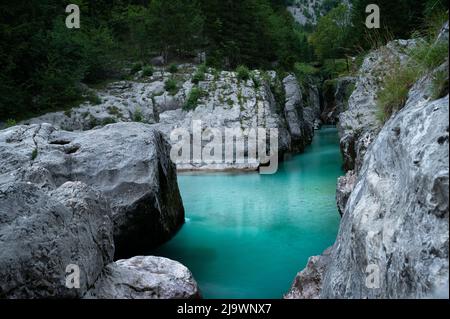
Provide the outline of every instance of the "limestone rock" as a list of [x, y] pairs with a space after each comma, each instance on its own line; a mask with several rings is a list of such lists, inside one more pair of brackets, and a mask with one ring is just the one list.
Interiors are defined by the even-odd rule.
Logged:
[[339, 115], [344, 112], [348, 109], [348, 102], [350, 97], [353, 92], [356, 81], [356, 77], [347, 76], [336, 79], [333, 86], [334, 92], [332, 92], [331, 96], [325, 99], [325, 107], [321, 115], [320, 115], [323, 122], [327, 124], [335, 125], [339, 120]]
[[[448, 97], [432, 102], [422, 99], [411, 99], [403, 110], [386, 124], [374, 142], [366, 156], [359, 180], [349, 199], [343, 218], [337, 241], [334, 247], [330, 264], [326, 273], [321, 296], [325, 298], [424, 298], [432, 296], [448, 283], [448, 231], [449, 208], [448, 193], [449, 189], [448, 116]], [[366, 277], [365, 270], [370, 264], [378, 267], [381, 281], [379, 289], [369, 289], [365, 284]]]
[[130, 259], [117, 261], [108, 265], [95, 285], [84, 298], [93, 299], [192, 299], [200, 297], [198, 286], [191, 273], [186, 267], [177, 262], [165, 258], [159, 257], [148, 256], [146, 257], [134, 257]]
[[[362, 164], [365, 152], [379, 131], [381, 123], [376, 119], [377, 103], [377, 96], [383, 79], [388, 73], [392, 71], [392, 67], [398, 63], [402, 64], [408, 59], [407, 50], [417, 44], [415, 40], [397, 40], [389, 43], [385, 46], [368, 54], [363, 63], [356, 82], [356, 86], [348, 102], [348, 109], [339, 115], [339, 120], [338, 127], [341, 140], [341, 149], [344, 156], [344, 166], [346, 170], [354, 170], [358, 171]], [[360, 141], [361, 137], [365, 141]]]
[[322, 286], [323, 282], [323, 275], [330, 260], [331, 249], [327, 249], [321, 256], [314, 256], [310, 258], [306, 267], [303, 271], [299, 272], [296, 277], [290, 291], [284, 296], [284, 299], [319, 299]]
[[313, 108], [304, 108], [303, 101], [302, 92], [298, 82], [294, 75], [288, 75], [283, 81], [286, 98], [284, 109], [284, 113], [292, 141], [292, 147], [298, 151], [302, 151], [305, 147], [311, 143], [314, 133], [314, 123], [317, 117]]
[[355, 171], [348, 171], [346, 175], [339, 178], [338, 181], [336, 195], [336, 199], [338, 210], [341, 216], [343, 215], [348, 200], [353, 190], [356, 183], [356, 179], [357, 177], [354, 172]]
[[[0, 278], [0, 298], [79, 298], [94, 284], [105, 265], [112, 261], [114, 250], [112, 235], [112, 223], [110, 217], [110, 207], [100, 194], [81, 182], [68, 182], [52, 191], [45, 191], [31, 183], [20, 182], [10, 183], [0, 183]], [[70, 265], [77, 265], [80, 270], [80, 289], [70, 289], [66, 287], [66, 267]]]
[[175, 167], [169, 158], [170, 146], [159, 131], [149, 125], [138, 123], [117, 123], [94, 130], [82, 132], [68, 132], [59, 130], [48, 124], [25, 126], [16, 126], [0, 132], [0, 181], [24, 180], [51, 189], [67, 182], [83, 182], [102, 194], [111, 206], [117, 256], [129, 257], [146, 251], [170, 238], [184, 222], [184, 211], [177, 184]]

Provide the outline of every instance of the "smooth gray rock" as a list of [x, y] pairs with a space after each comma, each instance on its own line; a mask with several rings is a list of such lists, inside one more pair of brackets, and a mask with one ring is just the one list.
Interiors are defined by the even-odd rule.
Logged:
[[324, 123], [334, 125], [338, 123], [339, 119], [339, 115], [344, 112], [348, 109], [348, 105], [349, 99], [354, 90], [356, 81], [356, 77], [346, 76], [348, 77], [342, 77], [335, 80], [334, 93], [331, 101], [325, 101], [325, 108], [321, 114], [321, 118]]
[[[222, 148], [223, 142], [216, 139], [212, 145], [206, 135], [212, 129], [217, 129], [224, 135], [226, 129], [234, 129], [244, 133], [252, 129], [266, 128], [267, 132], [272, 129], [278, 129], [279, 136], [278, 143], [278, 148], [280, 155], [291, 150], [291, 138], [286, 126], [284, 115], [279, 113], [279, 108], [270, 86], [273, 79], [266, 79], [260, 71], [253, 71], [253, 78], [246, 81], [240, 80], [235, 72], [224, 71], [213, 75], [209, 69], [205, 76], [205, 80], [198, 84], [204, 93], [198, 100], [196, 106], [188, 110], [178, 109], [161, 113], [157, 126], [168, 138], [175, 128], [181, 128], [193, 135], [193, 123], [201, 123], [203, 132], [205, 136], [202, 140], [203, 147], [207, 144]], [[247, 158], [244, 164], [229, 158], [218, 163], [208, 163], [200, 159], [192, 159], [188, 162], [180, 161], [176, 163], [179, 170], [186, 171], [212, 171], [245, 170], [255, 171], [262, 165], [259, 158]], [[243, 153], [239, 155], [246, 154], [258, 145], [246, 145]], [[184, 83], [185, 93], [193, 88], [187, 86], [190, 84]], [[244, 142], [240, 135], [237, 142]]]
[[339, 178], [338, 181], [336, 193], [336, 201], [339, 213], [342, 216], [345, 210], [346, 205], [349, 198], [353, 190], [356, 183], [357, 177], [354, 172], [355, 171], [348, 171], [346, 175]]
[[166, 62], [164, 57], [162, 56], [159, 56], [152, 58], [150, 61], [151, 64], [155, 66], [164, 66]]
[[117, 261], [108, 265], [95, 285], [87, 294], [84, 298], [91, 299], [195, 299], [200, 297], [198, 286], [191, 273], [186, 267], [175, 261], [160, 257], [146, 256], [148, 257], [134, 257], [130, 259]]
[[314, 256], [309, 259], [307, 265], [305, 269], [298, 273], [290, 290], [284, 297], [284, 299], [319, 299], [320, 297], [321, 288], [323, 283], [323, 275], [330, 261], [331, 248], [324, 252], [322, 256]]
[[285, 98], [284, 113], [292, 141], [292, 148], [297, 151], [303, 151], [304, 148], [311, 143], [314, 133], [314, 123], [317, 117], [313, 108], [304, 108], [303, 101], [302, 92], [298, 82], [294, 75], [289, 75], [283, 79], [283, 83], [285, 92]]
[[[320, 98], [317, 86], [312, 84], [304, 88], [303, 94], [295, 77], [291, 75], [287, 80], [286, 88], [291, 95], [286, 101], [282, 101], [284, 87], [274, 71], [263, 72], [253, 69], [251, 79], [244, 81], [240, 80], [235, 72], [215, 72], [208, 68], [204, 74], [204, 79], [197, 84], [192, 80], [200, 67], [190, 64], [178, 65], [176, 92], [167, 92], [165, 85], [167, 80], [173, 78], [172, 74], [158, 67], [152, 76], [143, 76], [141, 71], [133, 80], [111, 83], [103, 89], [91, 91], [99, 96], [100, 100], [98, 105], [86, 103], [65, 112], [54, 112], [24, 121], [20, 124], [38, 124], [49, 123], [58, 128], [70, 131], [81, 131], [99, 128], [112, 123], [131, 122], [141, 122], [155, 125], [169, 138], [173, 129], [180, 128], [192, 131], [193, 121], [201, 120], [203, 128], [220, 129], [223, 133], [225, 128], [239, 129], [244, 132], [257, 128], [278, 129], [279, 136], [278, 143], [279, 158], [282, 158], [284, 153], [301, 151], [311, 142], [315, 129], [320, 129]], [[188, 163], [176, 163], [179, 170], [223, 171], [232, 170], [257, 170], [262, 164], [259, 158], [250, 158], [244, 163], [228, 160], [217, 164], [194, 160]], [[196, 102], [186, 108], [186, 104], [194, 87], [200, 88], [202, 93]], [[305, 105], [300, 109], [302, 94], [305, 98]], [[245, 155], [253, 150], [246, 146]], [[288, 128], [288, 122], [291, 127], [292, 135]], [[203, 142], [207, 144], [209, 140], [205, 138]]]
[[441, 29], [437, 38], [437, 42], [448, 42], [449, 40], [449, 21], [447, 21], [443, 26]]
[[[304, 280], [307, 284], [320, 275], [323, 281], [309, 290], [318, 291], [319, 298], [448, 298], [449, 271], [448, 267], [449, 223], [449, 124], [449, 95], [433, 100], [432, 87], [435, 73], [448, 69], [448, 61], [432, 72], [419, 79], [410, 91], [405, 107], [396, 114], [381, 128], [373, 113], [376, 100], [377, 84], [386, 73], [386, 66], [379, 62], [393, 59], [403, 64], [408, 57], [404, 55], [405, 49], [413, 45], [415, 41], [394, 41], [387, 46], [369, 54], [361, 70], [356, 89], [350, 100], [349, 110], [341, 115], [341, 144], [347, 161], [351, 161], [352, 170], [339, 180], [337, 191], [338, 206], [343, 215], [337, 240], [332, 248], [328, 259], [319, 255], [316, 259], [326, 263], [321, 269], [311, 263], [298, 279], [298, 287]], [[348, 127], [343, 127], [342, 123], [347, 123]]]
[[[431, 296], [443, 286], [448, 285], [448, 233], [449, 203], [448, 199], [449, 183], [448, 122], [448, 96], [433, 102], [415, 99], [410, 101], [405, 108], [384, 127], [366, 156], [361, 172], [361, 176], [351, 195], [345, 211], [337, 241], [334, 247], [330, 265], [326, 273], [321, 297], [329, 298], [426, 298]], [[365, 284], [366, 279], [365, 268], [372, 264], [380, 268], [380, 289], [368, 289]]]
[[[18, 181], [13, 183], [0, 183], [0, 298], [80, 298], [94, 284], [105, 265], [109, 264], [113, 259], [114, 248], [112, 234], [112, 223], [110, 217], [110, 207], [100, 194], [81, 182], [68, 182], [51, 191], [43, 189], [31, 183]], [[70, 289], [66, 288], [66, 267], [71, 264], [76, 265], [80, 268], [80, 289]]]
[[100, 129], [82, 132], [68, 132], [59, 130], [48, 124], [25, 126], [17, 126], [0, 132], [0, 181], [13, 181], [24, 176], [33, 183], [50, 188], [59, 186], [69, 181], [78, 181], [83, 182], [102, 194], [111, 206], [117, 257], [129, 257], [144, 253], [153, 246], [160, 244], [171, 237], [184, 222], [184, 211], [177, 183], [175, 166], [169, 159], [170, 146], [159, 131], [148, 125], [140, 123], [119, 123], [106, 126]]
[[[322, 287], [320, 291], [320, 298], [448, 298], [449, 262], [448, 248], [449, 242], [449, 153], [448, 96], [434, 101], [430, 101], [429, 92], [433, 74], [420, 79], [411, 90], [405, 107], [388, 121], [368, 149], [355, 186], [346, 205], [338, 236], [332, 250], [328, 265], [322, 268]], [[368, 279], [369, 269], [378, 271], [379, 284], [378, 288], [366, 284]], [[314, 269], [304, 272], [310, 273]]]
[[359, 72], [356, 83], [355, 89], [349, 99], [348, 104], [348, 109], [339, 115], [339, 119], [338, 128], [341, 139], [341, 148], [344, 158], [344, 168], [347, 170], [354, 170], [358, 171], [362, 164], [366, 150], [378, 133], [381, 125], [376, 116], [377, 108], [377, 96], [383, 78], [392, 71], [392, 66], [398, 63], [402, 64], [406, 62], [408, 58], [407, 53], [408, 49], [416, 45], [416, 40], [397, 40], [388, 43], [386, 46], [371, 52], [367, 55]]

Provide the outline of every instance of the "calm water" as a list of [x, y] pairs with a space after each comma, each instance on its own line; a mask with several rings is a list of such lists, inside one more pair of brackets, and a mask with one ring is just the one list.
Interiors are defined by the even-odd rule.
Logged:
[[191, 270], [200, 287], [202, 295], [206, 298], [281, 298], [288, 290], [297, 272], [305, 267], [308, 257], [319, 254], [334, 242], [338, 230], [339, 218], [335, 202], [335, 189], [337, 177], [342, 174], [337, 132], [335, 128], [326, 128], [318, 131], [313, 143], [304, 154], [296, 156], [281, 164], [278, 173], [274, 175], [241, 174], [180, 175], [178, 179], [186, 211], [187, 222], [175, 238], [152, 253], [179, 261]]

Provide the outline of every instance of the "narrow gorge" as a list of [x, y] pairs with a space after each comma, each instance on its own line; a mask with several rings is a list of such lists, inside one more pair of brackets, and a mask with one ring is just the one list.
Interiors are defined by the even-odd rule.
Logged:
[[[448, 17], [434, 16], [442, 3], [412, 6], [409, 23], [384, 17], [382, 30], [372, 37], [359, 29], [364, 0], [335, 1], [307, 0], [282, 1], [248, 0], [233, 4], [215, 1], [150, 1], [142, 4], [127, 0], [109, 10], [91, 3], [81, 6], [89, 15], [86, 34], [60, 26], [58, 14], [47, 39], [49, 50], [37, 65], [18, 73], [16, 65], [33, 55], [14, 56], [16, 47], [0, 48], [0, 55], [8, 58], [0, 77], [0, 299], [285, 299], [402, 299], [449, 299], [449, 170]], [[42, 34], [31, 39], [30, 49], [44, 50], [45, 42]], [[6, 24], [0, 35], [7, 38], [18, 30]], [[77, 66], [70, 76], [63, 66], [71, 64]], [[115, 53], [109, 62], [101, 50]], [[104, 42], [116, 43], [116, 48], [103, 48]], [[60, 7], [50, 2], [42, 11]], [[76, 59], [87, 61], [85, 65], [75, 65]], [[70, 59], [61, 52], [76, 54]], [[392, 4], [380, 3], [383, 10]], [[101, 17], [104, 24], [92, 22]]]

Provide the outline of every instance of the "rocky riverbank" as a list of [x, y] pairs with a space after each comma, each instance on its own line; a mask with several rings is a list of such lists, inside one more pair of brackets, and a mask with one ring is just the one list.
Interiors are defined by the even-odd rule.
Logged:
[[[51, 113], [25, 121], [21, 124], [34, 124], [49, 123], [58, 128], [69, 131], [84, 131], [118, 122], [141, 122], [155, 125], [171, 143], [170, 134], [175, 128], [184, 129], [192, 133], [194, 121], [201, 121], [203, 134], [207, 128], [228, 129], [236, 129], [244, 134], [243, 140], [236, 141], [245, 143], [245, 154], [249, 156], [247, 163], [240, 163], [236, 160], [213, 164], [192, 159], [187, 163], [176, 163], [179, 170], [219, 171], [236, 170], [257, 170], [261, 163], [259, 158], [250, 158], [253, 150], [248, 148], [246, 132], [251, 129], [261, 128], [268, 129], [278, 129], [278, 151], [281, 157], [285, 153], [303, 151], [306, 146], [310, 144], [314, 135], [314, 130], [320, 127], [320, 116], [322, 112], [320, 93], [316, 85], [312, 83], [301, 87], [293, 74], [281, 79], [275, 72], [250, 71], [247, 75], [241, 75], [236, 72], [220, 71], [190, 64], [178, 66], [178, 71], [174, 73], [167, 72], [161, 67], [150, 76], [146, 76], [141, 72], [136, 75], [133, 80], [111, 83], [104, 89], [95, 91], [100, 100], [98, 105], [85, 104], [71, 110]], [[209, 138], [205, 137], [201, 144], [209, 143]], [[169, 87], [168, 82], [174, 86]]]
[[[126, 258], [145, 253], [151, 247], [159, 244], [173, 236], [184, 222], [184, 210], [178, 189], [175, 167], [169, 158], [169, 145], [159, 131], [146, 124], [136, 123], [120, 123], [85, 132], [69, 132], [60, 130], [49, 124], [38, 124], [27, 126], [16, 126], [0, 132], [0, 264], [0, 298], [81, 298], [87, 296], [115, 298], [164, 298], [197, 297], [199, 293], [196, 283], [189, 271], [177, 263], [150, 257], [114, 263], [114, 256]], [[79, 288], [71, 289], [66, 285], [67, 267], [79, 268]], [[127, 292], [135, 285], [134, 294]]]
[[[246, 80], [234, 72], [215, 72], [211, 69], [202, 70], [195, 65], [183, 65], [176, 74], [162, 71], [146, 77], [141, 71], [134, 80], [111, 83], [103, 90], [93, 92], [99, 96], [99, 104], [88, 103], [68, 111], [51, 113], [25, 121], [19, 125], [0, 131], [0, 246], [0, 275], [5, 278], [0, 285], [0, 298], [196, 298], [200, 296], [199, 289], [189, 270], [177, 262], [162, 258], [143, 255], [152, 248], [170, 239], [184, 223], [184, 210], [177, 184], [176, 170], [256, 170], [261, 163], [257, 161], [250, 166], [231, 161], [223, 164], [181, 163], [176, 167], [170, 158], [170, 132], [177, 127], [191, 132], [194, 120], [202, 121], [202, 130], [211, 127], [245, 130], [255, 128], [275, 128], [279, 130], [279, 153], [300, 152], [311, 143], [315, 131], [320, 125], [319, 117], [322, 111], [317, 87], [302, 88], [293, 75], [280, 80], [275, 72], [253, 71]], [[70, 289], [66, 284], [67, 268], [74, 265], [80, 269], [80, 288]], [[176, 87], [168, 88], [168, 81], [176, 81]], [[192, 93], [201, 92], [192, 103]]]
[[[381, 80], [388, 72], [392, 61], [403, 63], [408, 57], [405, 49], [413, 45], [415, 41], [394, 41], [367, 56], [357, 78], [356, 88], [349, 101], [348, 110], [339, 116], [341, 144], [347, 175], [339, 180], [337, 194], [338, 206], [343, 216], [339, 233], [335, 244], [321, 256], [312, 257], [305, 270], [299, 273], [291, 289], [285, 298], [448, 298], [449, 267], [448, 263], [449, 191], [449, 125], [449, 96], [433, 98], [431, 92], [434, 75], [440, 70], [448, 70], [448, 61], [437, 69], [428, 73], [417, 81], [410, 90], [406, 105], [383, 125], [376, 119], [377, 101]], [[448, 22], [438, 39], [448, 40]]]

